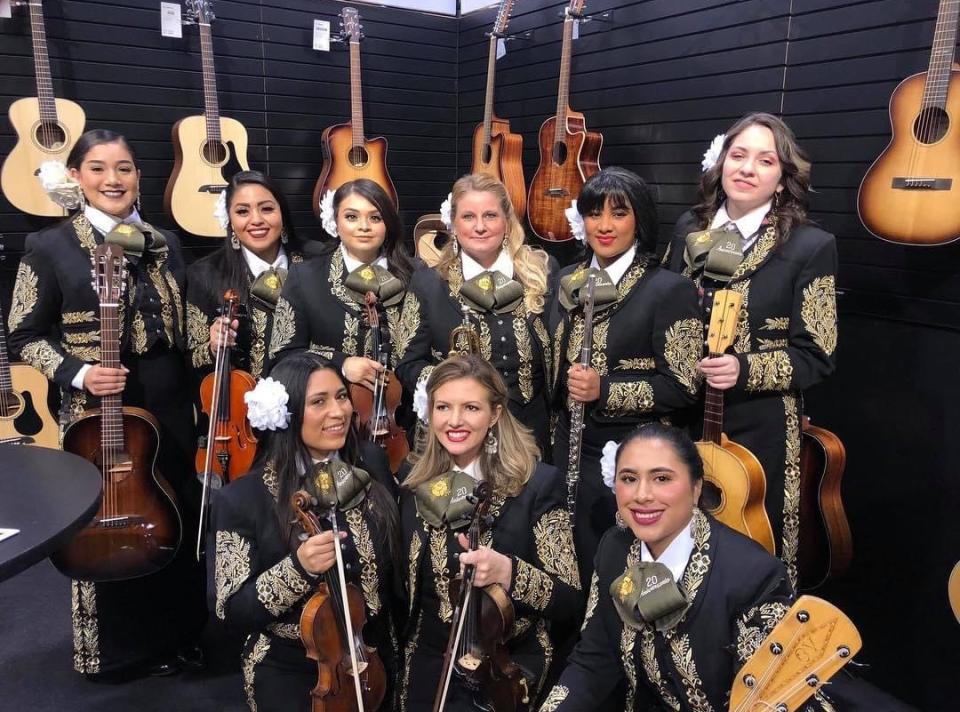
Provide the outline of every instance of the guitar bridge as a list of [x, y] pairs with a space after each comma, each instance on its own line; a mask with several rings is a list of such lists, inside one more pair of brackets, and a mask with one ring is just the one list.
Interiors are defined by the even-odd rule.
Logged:
[[119, 515], [121, 516], [107, 517], [102, 519], [97, 522], [97, 526], [108, 529], [122, 528], [141, 525], [143, 521], [143, 517], [138, 515]]
[[544, 193], [547, 197], [558, 198], [569, 197], [570, 194], [568, 190], [564, 188], [549, 188], [544, 191]]
[[952, 178], [934, 178], [912, 177], [894, 177], [892, 180], [892, 188], [896, 189], [917, 190], [951, 190], [952, 182]]
[[225, 185], [215, 185], [207, 184], [199, 187], [198, 192], [202, 193], [219, 194], [225, 191], [227, 186]]

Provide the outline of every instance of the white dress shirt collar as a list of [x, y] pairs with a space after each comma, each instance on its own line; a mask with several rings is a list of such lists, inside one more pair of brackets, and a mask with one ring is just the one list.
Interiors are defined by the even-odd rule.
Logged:
[[94, 228], [105, 235], [112, 231], [119, 223], [129, 223], [142, 222], [136, 208], [131, 209], [131, 214], [122, 220], [120, 220], [88, 204], [84, 208], [84, 214]]
[[[358, 260], [349, 255], [345, 246], [341, 242], [340, 248], [347, 271], [348, 275], [365, 263]], [[372, 264], [383, 268], [384, 269], [389, 269], [389, 265], [386, 257], [381, 254], [376, 258]]]
[[321, 459], [311, 458], [314, 465], [319, 464], [324, 462], [328, 462], [334, 459], [339, 459], [340, 457], [339, 451], [334, 451], [328, 455], [325, 459]]
[[[752, 243], [772, 205], [772, 200], [767, 203], [747, 213], [740, 218], [733, 221], [736, 225], [741, 234], [744, 247]], [[715, 216], [711, 224], [710, 229], [721, 227], [732, 220], [727, 211], [727, 205], [726, 200]]]
[[[475, 260], [469, 256], [466, 252], [461, 251], [461, 260], [463, 276], [464, 280], [467, 281], [488, 270]], [[505, 250], [500, 250], [497, 258], [493, 265], [489, 268], [489, 272], [499, 271], [512, 280], [514, 275], [514, 268], [512, 260]]]
[[454, 469], [464, 472], [472, 477], [475, 481], [479, 482], [484, 480], [484, 476], [480, 470], [480, 461], [479, 456], [466, 466], [462, 468], [458, 467], [454, 464]]
[[658, 559], [654, 558], [645, 543], [641, 543], [641, 561], [648, 562], [656, 561], [666, 566], [672, 573], [676, 582], [680, 582], [694, 548], [694, 542], [692, 531], [694, 521], [691, 517], [690, 524], [682, 529], [664, 551]]
[[288, 269], [288, 259], [282, 246], [279, 249], [277, 257], [272, 263], [268, 263], [244, 246], [241, 246], [241, 251], [245, 261], [254, 278], [258, 278], [261, 274], [271, 268], [278, 269]]
[[[617, 285], [633, 262], [636, 252], [636, 242], [605, 269], [606, 272], [614, 284]], [[601, 269], [596, 254], [591, 259], [590, 267], [596, 269]]]

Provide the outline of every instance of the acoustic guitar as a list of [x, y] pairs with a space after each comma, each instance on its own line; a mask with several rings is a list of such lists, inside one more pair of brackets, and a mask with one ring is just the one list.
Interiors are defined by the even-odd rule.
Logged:
[[67, 212], [50, 199], [37, 178], [41, 164], [47, 161], [56, 160], [66, 163], [68, 155], [85, 128], [85, 113], [79, 105], [71, 101], [56, 98], [54, 94], [47, 47], [41, 0], [29, 0], [27, 4], [29, 9], [37, 89], [37, 97], [20, 99], [11, 105], [9, 111], [10, 120], [19, 140], [4, 162], [0, 178], [3, 193], [18, 210], [33, 215], [47, 217], [63, 217]]
[[794, 712], [825, 685], [862, 648], [862, 639], [855, 626], [843, 612], [825, 600], [807, 595], [797, 600], [738, 672], [733, 681], [728, 708], [730, 712]]
[[6, 344], [3, 314], [0, 309], [0, 443], [30, 444], [59, 449], [59, 433], [57, 424], [48, 408], [47, 401], [49, 382], [43, 374], [26, 364], [10, 364]]
[[224, 191], [230, 178], [240, 170], [249, 170], [247, 159], [248, 132], [238, 120], [220, 116], [210, 23], [215, 17], [208, 0], [186, 0], [189, 14], [196, 16], [200, 34], [205, 107], [204, 115], [187, 117], [176, 122], [171, 130], [176, 163], [165, 190], [164, 208], [182, 229], [196, 236], [222, 238], [225, 231], [214, 214], [220, 193]]
[[[88, 410], [68, 425], [63, 436], [63, 449], [96, 464], [103, 477], [103, 500], [93, 521], [62, 549], [49, 558], [60, 571], [73, 579], [100, 582], [121, 580], [144, 576], [160, 570], [173, 559], [180, 545], [182, 527], [175, 496], [166, 481], [155, 469], [160, 440], [158, 423], [151, 414], [141, 408], [123, 407], [121, 394], [101, 397], [101, 407]], [[97, 246], [94, 256], [94, 285], [100, 299], [101, 365], [110, 368], [120, 368], [118, 305], [126, 284], [122, 247], [112, 244]]]
[[927, 72], [914, 75], [902, 81], [894, 91], [890, 102], [891, 142], [865, 175], [859, 190], [858, 211], [864, 226], [875, 236], [888, 241], [909, 245], [938, 245], [960, 239], [960, 68], [953, 64], [958, 34], [958, 17], [960, 0], [940, 0], [932, 50]]
[[514, 0], [502, 0], [489, 39], [487, 78], [483, 122], [475, 128], [473, 136], [471, 173], [485, 173], [494, 177], [504, 184], [518, 218], [523, 220], [526, 214], [527, 197], [522, 162], [522, 135], [511, 133], [509, 121], [496, 116], [493, 111], [494, 92], [498, 41], [504, 36]]
[[572, 240], [573, 235], [564, 212], [579, 195], [585, 181], [600, 170], [599, 157], [603, 139], [601, 133], [587, 132], [583, 114], [569, 108], [569, 83], [574, 21], [581, 13], [585, 0], [570, 0], [565, 12], [559, 85], [556, 114], [542, 124], [539, 134], [540, 163], [530, 187], [528, 198], [529, 221], [534, 233], [542, 240], [557, 242]]
[[351, 105], [351, 122], [326, 128], [322, 134], [323, 166], [313, 194], [313, 207], [316, 218], [320, 220], [320, 201], [328, 190], [335, 190], [346, 182], [362, 178], [367, 178], [379, 184], [398, 206], [397, 192], [386, 166], [387, 140], [382, 137], [367, 139], [364, 134], [361, 81], [360, 42], [362, 38], [359, 12], [353, 7], [344, 7], [341, 13], [341, 22], [344, 36], [348, 39], [350, 58]]
[[954, 615], [960, 623], [960, 561], [954, 567], [949, 580], [948, 590], [950, 602]]
[[[762, 464], [749, 450], [727, 438], [723, 431], [723, 391], [706, 385], [703, 436], [696, 444], [704, 464], [705, 480], [717, 490], [719, 501], [706, 508], [718, 520], [757, 541], [771, 553], [775, 553], [775, 543], [771, 524], [765, 508], [766, 481]], [[720, 290], [715, 293], [707, 339], [709, 358], [719, 357], [733, 344], [742, 303], [742, 294], [733, 290]]]

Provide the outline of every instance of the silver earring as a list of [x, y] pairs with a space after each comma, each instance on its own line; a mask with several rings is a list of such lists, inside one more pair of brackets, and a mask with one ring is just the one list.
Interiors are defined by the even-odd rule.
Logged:
[[236, 234], [232, 228], [228, 228], [230, 235], [230, 241], [232, 249], [236, 250], [240, 250], [241, 245], [239, 240]]
[[139, 213], [141, 212], [141, 201], [139, 193], [138, 195], [135, 204], [136, 211]]
[[506, 252], [508, 248], [508, 238], [505, 236], [501, 244], [501, 252]]
[[283, 244], [287, 244], [288, 242], [288, 235], [284, 227], [281, 231], [280, 235], [281, 243]]
[[453, 238], [453, 244], [452, 248], [454, 256], [459, 256], [460, 252], [460, 245], [455, 235]]
[[623, 518], [621, 514], [618, 509], [615, 515], [615, 522], [617, 527], [622, 530], [625, 530], [627, 527], [626, 523]]
[[494, 435], [492, 429], [488, 432], [484, 444], [485, 452], [492, 455], [497, 453], [498, 449], [498, 440]]

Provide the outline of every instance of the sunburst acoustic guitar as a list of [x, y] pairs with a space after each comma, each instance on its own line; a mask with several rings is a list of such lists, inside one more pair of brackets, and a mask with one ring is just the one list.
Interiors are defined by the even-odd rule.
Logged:
[[47, 217], [63, 217], [66, 211], [50, 199], [37, 179], [41, 164], [47, 161], [58, 160], [64, 163], [77, 140], [84, 131], [85, 113], [79, 105], [71, 101], [55, 98], [49, 62], [41, 0], [30, 0], [27, 4], [29, 9], [37, 89], [37, 97], [20, 99], [10, 106], [9, 117], [19, 140], [4, 162], [0, 178], [3, 193], [18, 210], [33, 215]]

